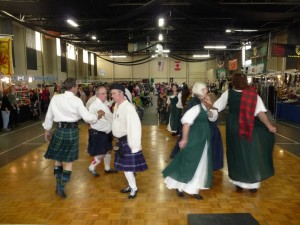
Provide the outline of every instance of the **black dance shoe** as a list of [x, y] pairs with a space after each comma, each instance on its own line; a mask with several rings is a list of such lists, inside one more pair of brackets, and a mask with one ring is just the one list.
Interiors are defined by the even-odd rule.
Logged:
[[99, 177], [100, 175], [94, 170], [89, 170], [89, 171], [91, 174], [92, 175], [95, 177]]
[[177, 193], [178, 197], [184, 197], [184, 194], [181, 190], [180, 192], [177, 188]]
[[236, 185], [236, 192], [239, 193], [243, 192], [243, 188], [239, 186]]
[[121, 193], [128, 193], [132, 191], [130, 190], [132, 190], [130, 186], [129, 186], [125, 188], [120, 190]]
[[194, 197], [198, 200], [203, 200], [203, 197], [202, 196], [198, 194], [194, 194]]
[[56, 194], [60, 196], [62, 198], [66, 198], [67, 196], [64, 190], [64, 188], [57, 188], [56, 190]]
[[248, 190], [252, 193], [256, 193], [257, 191], [257, 189], [255, 188]]
[[118, 173], [118, 171], [114, 169], [108, 169], [110, 170], [105, 170], [105, 173]]
[[131, 190], [130, 195], [129, 193], [128, 199], [132, 199], [136, 197], [137, 195], [138, 190]]

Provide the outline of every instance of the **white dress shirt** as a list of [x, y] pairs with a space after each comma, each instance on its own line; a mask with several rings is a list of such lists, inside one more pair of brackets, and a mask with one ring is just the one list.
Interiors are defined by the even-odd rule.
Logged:
[[98, 98], [96, 98], [92, 103], [89, 108], [89, 112], [94, 113], [95, 113], [100, 110], [103, 110], [105, 113], [105, 115], [95, 123], [91, 125], [91, 129], [92, 127], [93, 129], [107, 133], [107, 134], [111, 132], [112, 128], [112, 124], [113, 116], [108, 106], [104, 103]]
[[127, 138], [128, 144], [131, 149], [132, 153], [136, 153], [142, 149], [141, 142], [142, 133], [141, 128], [141, 123], [138, 115], [134, 107], [129, 101], [125, 100], [125, 101], [120, 104], [121, 105], [116, 104], [114, 108], [113, 119], [112, 128], [112, 132], [115, 137], [119, 138], [123, 136], [127, 135]]
[[90, 106], [96, 99], [97, 98], [95, 94], [94, 96], [90, 97], [86, 104], [86, 108], [89, 109]]
[[[221, 96], [214, 104], [213, 106], [218, 109], [219, 112], [225, 109], [225, 108], [228, 103], [228, 94], [229, 90], [226, 90]], [[257, 116], [258, 113], [263, 112], [267, 112], [267, 110], [260, 96], [258, 94], [257, 97], [257, 102], [255, 111], [254, 116]], [[234, 88], [234, 91], [239, 92], [243, 92], [240, 90], [235, 90]]]
[[65, 91], [65, 93], [53, 96], [50, 102], [44, 123], [41, 125], [43, 126], [45, 130], [50, 130], [52, 128], [53, 122], [76, 122], [82, 118], [85, 122], [92, 123], [93, 123], [97, 122], [98, 118], [98, 114], [96, 113], [91, 113], [87, 110], [82, 101], [82, 100], [69, 91]]

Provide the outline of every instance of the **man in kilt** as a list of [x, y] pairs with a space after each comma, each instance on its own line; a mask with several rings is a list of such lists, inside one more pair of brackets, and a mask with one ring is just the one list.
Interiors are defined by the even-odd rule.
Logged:
[[105, 166], [105, 172], [108, 173], [118, 172], [115, 170], [110, 168], [110, 162], [112, 146], [112, 132], [111, 134], [112, 126], [112, 122], [113, 116], [111, 111], [109, 107], [105, 104], [107, 101], [107, 89], [103, 86], [97, 87], [95, 92], [96, 98], [91, 104], [88, 108], [90, 112], [96, 112], [99, 110], [103, 110], [105, 113], [104, 117], [103, 117], [94, 124], [92, 124], [89, 130], [89, 139], [88, 152], [93, 159], [88, 169], [93, 176], [98, 177], [99, 175], [95, 169], [100, 163], [103, 159]]
[[141, 129], [141, 123], [138, 115], [136, 111], [134, 106], [126, 99], [125, 90], [124, 86], [120, 84], [114, 83], [111, 87], [111, 91], [112, 97], [116, 104], [115, 105], [113, 115], [112, 132], [114, 136], [118, 139], [119, 145], [119, 150], [116, 151], [117, 153], [115, 157], [115, 169], [119, 171], [124, 171], [125, 176], [129, 185], [125, 188], [120, 190], [121, 193], [130, 193], [128, 197], [130, 200], [136, 197], [138, 190], [134, 173], [144, 171], [148, 168], [144, 157], [142, 152], [141, 139], [142, 134]]
[[[63, 84], [65, 88], [65, 93], [53, 96], [50, 103], [45, 119], [44, 123], [42, 124], [45, 130], [45, 141], [50, 142], [44, 157], [47, 159], [55, 160], [54, 171], [56, 178], [56, 193], [63, 198], [67, 198], [65, 191], [65, 185], [70, 179], [73, 161], [78, 160], [79, 144], [79, 136], [78, 121], [82, 118], [85, 122], [92, 123], [96, 123], [98, 119], [104, 116], [104, 111], [100, 110], [93, 113], [89, 112], [85, 107], [81, 99], [75, 96], [78, 90], [78, 86], [74, 78], [67, 78]], [[58, 124], [52, 137], [50, 132], [54, 121]]]

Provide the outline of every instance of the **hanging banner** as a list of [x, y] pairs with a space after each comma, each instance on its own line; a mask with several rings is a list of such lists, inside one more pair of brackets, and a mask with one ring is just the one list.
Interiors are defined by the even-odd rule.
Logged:
[[230, 60], [229, 63], [229, 68], [228, 66], [229, 70], [237, 70], [237, 59], [233, 59], [235, 60]]
[[181, 61], [174, 61], [175, 65], [175, 71], [180, 71], [181, 68], [180, 67]]
[[163, 71], [164, 69], [164, 61], [158, 61], [158, 71]]
[[283, 44], [273, 43], [272, 45], [271, 52], [271, 56], [274, 57], [283, 57], [296, 58], [300, 58], [300, 45]]
[[12, 48], [12, 38], [10, 37], [0, 37], [0, 70], [1, 74], [10, 76], [13, 74]]

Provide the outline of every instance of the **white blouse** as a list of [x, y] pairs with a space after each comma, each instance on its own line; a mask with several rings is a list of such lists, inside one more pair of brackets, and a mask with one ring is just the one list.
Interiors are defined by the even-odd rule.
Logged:
[[[178, 101], [176, 105], [176, 107], [182, 109], [183, 108], [182, 103], [182, 94], [180, 91], [177, 96], [178, 96]], [[166, 103], [169, 105], [171, 104], [171, 102], [170, 98], [174, 98], [175, 96], [176, 95], [173, 95], [169, 96]]]
[[119, 138], [123, 136], [127, 135], [127, 138], [128, 144], [131, 149], [132, 153], [136, 153], [142, 149], [141, 142], [142, 132], [141, 127], [141, 123], [138, 115], [134, 107], [129, 101], [125, 100], [125, 101], [120, 104], [121, 105], [116, 104], [114, 108], [113, 119], [112, 128], [112, 132], [115, 137]]
[[98, 118], [98, 113], [90, 113], [83, 104], [82, 100], [69, 91], [65, 91], [65, 93], [53, 96], [50, 102], [44, 123], [42, 125], [46, 131], [52, 129], [53, 122], [76, 122], [82, 118], [86, 122], [91, 124], [97, 122]]
[[[181, 120], [182, 124], [189, 124], [190, 126], [193, 125], [194, 121], [197, 117], [201, 111], [201, 109], [199, 105], [195, 105], [190, 109], [187, 111], [186, 111]], [[214, 110], [210, 109], [211, 113], [212, 111], [213, 116], [211, 117], [208, 116], [208, 120], [213, 122], [217, 120], [218, 116], [218, 114], [217, 110]], [[205, 111], [207, 111], [207, 107], [206, 109], [205, 105], [201, 104]]]
[[[229, 90], [226, 90], [221, 96], [214, 104], [213, 106], [217, 108], [219, 112], [225, 109], [225, 108], [228, 103], [228, 94]], [[255, 111], [254, 116], [257, 116], [258, 113], [263, 112], [267, 112], [267, 110], [260, 96], [258, 94], [257, 97], [257, 102]], [[232, 89], [237, 92], [243, 92], [240, 90], [238, 90]]]

